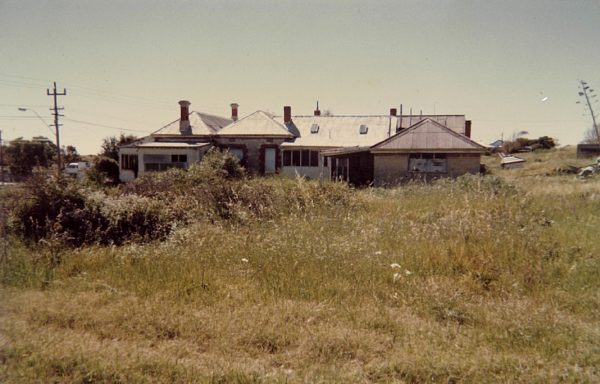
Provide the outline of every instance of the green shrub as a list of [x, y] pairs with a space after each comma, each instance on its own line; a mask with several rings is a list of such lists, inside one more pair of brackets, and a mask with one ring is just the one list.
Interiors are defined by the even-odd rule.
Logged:
[[121, 244], [128, 241], [142, 242], [166, 238], [175, 220], [170, 214], [162, 201], [134, 196], [126, 196], [111, 198], [98, 193], [94, 194], [78, 188], [76, 184], [63, 181], [56, 182], [45, 179], [37, 178], [29, 181], [27, 194], [11, 213], [10, 227], [18, 236], [33, 242], [51, 238], [72, 246], [79, 246], [89, 244]]
[[118, 162], [113, 159], [106, 157], [100, 157], [94, 164], [91, 170], [87, 172], [88, 179], [97, 185], [115, 185], [119, 183], [119, 166]]

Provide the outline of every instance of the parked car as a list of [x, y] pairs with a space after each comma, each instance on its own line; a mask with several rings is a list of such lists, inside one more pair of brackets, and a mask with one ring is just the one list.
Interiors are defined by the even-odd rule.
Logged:
[[87, 170], [91, 169], [91, 164], [88, 162], [73, 162], [68, 164], [67, 164], [64, 170], [64, 173], [68, 175], [72, 175], [73, 177], [82, 178], [84, 177]]

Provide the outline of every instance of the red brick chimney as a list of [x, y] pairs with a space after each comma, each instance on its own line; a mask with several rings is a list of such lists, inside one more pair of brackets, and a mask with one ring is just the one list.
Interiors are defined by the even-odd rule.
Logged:
[[395, 108], [391, 108], [390, 111], [390, 116], [397, 116], [397, 109]]
[[465, 136], [469, 138], [471, 138], [471, 120], [466, 120], [465, 123]]
[[238, 109], [239, 105], [236, 103], [231, 103], [231, 120], [236, 121], [238, 120]]
[[321, 112], [319, 108], [319, 104], [317, 100], [316, 110], [315, 108], [314, 112], [314, 116], [320, 116], [321, 114]]
[[181, 100], [180, 102], [179, 100], [180, 110], [180, 133], [189, 133], [190, 129], [189, 114], [189, 108], [190, 102], [186, 100]]
[[284, 122], [285, 124], [290, 123], [292, 119], [291, 116], [291, 106], [284, 106]]

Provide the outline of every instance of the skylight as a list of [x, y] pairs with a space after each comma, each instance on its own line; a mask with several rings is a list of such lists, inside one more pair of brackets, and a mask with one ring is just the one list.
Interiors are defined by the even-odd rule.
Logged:
[[366, 125], [360, 125], [359, 132], [361, 134], [367, 134], [368, 130], [368, 126]]
[[312, 123], [310, 132], [313, 134], [315, 134], [319, 132], [319, 125], [317, 124], [313, 124]]

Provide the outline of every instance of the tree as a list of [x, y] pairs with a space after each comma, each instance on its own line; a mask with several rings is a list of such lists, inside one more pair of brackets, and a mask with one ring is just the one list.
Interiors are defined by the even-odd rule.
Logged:
[[114, 185], [119, 183], [119, 165], [117, 161], [113, 159], [106, 157], [102, 157], [97, 159], [92, 169], [87, 174], [89, 179], [98, 185]]
[[118, 137], [114, 136], [104, 138], [101, 147], [103, 151], [99, 155], [110, 158], [116, 161], [119, 161], [118, 155], [118, 151], [119, 147], [133, 142], [139, 139], [133, 135], [126, 135], [122, 134]]
[[31, 175], [34, 167], [41, 167], [48, 168], [52, 164], [56, 151], [56, 146], [50, 142], [36, 142], [21, 140], [16, 141], [12, 141], [6, 149], [6, 161], [10, 169], [12, 175], [17, 178], [23, 178]]
[[584, 132], [584, 136], [583, 143], [588, 144], [600, 144], [598, 141], [598, 137], [595, 128], [592, 126]]
[[80, 161], [81, 157], [78, 153], [76, 148], [75, 147], [71, 145], [67, 145], [63, 152], [64, 152], [64, 162], [67, 164], [72, 162], [76, 162]]

